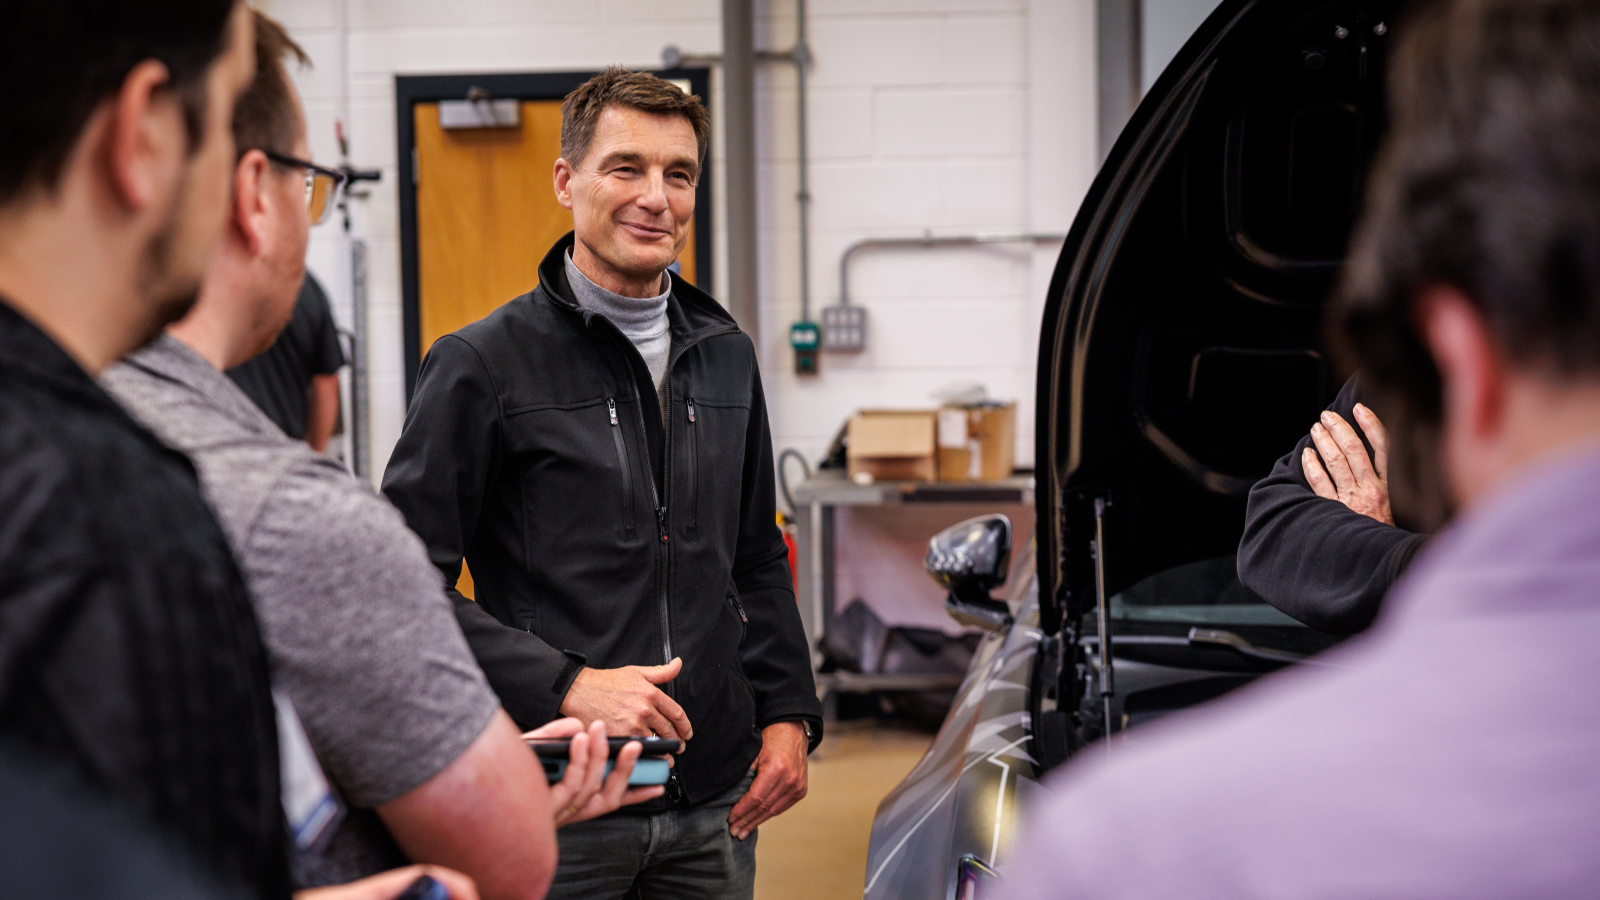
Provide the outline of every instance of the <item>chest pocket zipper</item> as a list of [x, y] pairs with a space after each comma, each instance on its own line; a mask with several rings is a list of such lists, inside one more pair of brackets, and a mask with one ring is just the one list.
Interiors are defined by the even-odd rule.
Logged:
[[615, 399], [608, 397], [606, 403], [610, 427], [619, 463], [623, 489], [623, 521], [626, 538], [631, 540], [636, 536], [635, 507], [633, 492], [633, 481], [627, 451], [620, 428]]
[[687, 464], [688, 498], [686, 520], [686, 532], [692, 536], [697, 533], [698, 519], [698, 469], [697, 410], [693, 397], [687, 399], [687, 411], [688, 427], [686, 428], [688, 460]]
[[740, 619], [741, 625], [741, 629], [740, 644], [742, 645], [746, 636], [748, 624], [748, 618], [737, 592], [730, 592], [728, 597]]

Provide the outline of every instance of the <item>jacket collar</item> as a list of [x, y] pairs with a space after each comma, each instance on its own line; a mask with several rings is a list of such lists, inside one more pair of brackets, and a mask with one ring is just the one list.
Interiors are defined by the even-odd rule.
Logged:
[[[681, 347], [710, 333], [739, 330], [737, 324], [731, 315], [711, 297], [676, 274], [671, 272], [671, 293], [668, 299], [668, 319], [674, 347]], [[595, 313], [580, 306], [566, 276], [564, 258], [575, 242], [574, 232], [569, 232], [554, 244], [538, 267], [539, 289], [555, 305], [581, 315], [587, 326], [597, 317]]]
[[31, 382], [42, 389], [52, 391], [55, 398], [67, 398], [124, 427], [128, 433], [155, 451], [165, 455], [192, 473], [192, 466], [186, 457], [167, 448], [157, 437], [139, 423], [113, 398], [61, 347], [41, 329], [0, 297], [0, 372], [11, 371], [25, 383]]
[[0, 297], [0, 370], [9, 369], [29, 379], [47, 383], [54, 389], [78, 396], [94, 405], [122, 412], [112, 399], [101, 390], [92, 377], [60, 346], [32, 321]]
[[180, 387], [199, 397], [205, 405], [253, 433], [272, 436], [282, 436], [280, 430], [224, 372], [220, 371], [193, 349], [167, 334], [163, 334], [147, 346], [125, 358], [123, 364]]

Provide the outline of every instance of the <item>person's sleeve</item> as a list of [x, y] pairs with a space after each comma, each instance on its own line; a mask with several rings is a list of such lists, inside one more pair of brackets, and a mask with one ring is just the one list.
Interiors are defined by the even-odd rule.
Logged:
[[795, 596], [785, 543], [776, 522], [775, 472], [767, 412], [759, 376], [752, 367], [754, 384], [745, 440], [746, 452], [742, 483], [740, 528], [733, 569], [734, 582], [749, 621], [741, 654], [741, 664], [755, 694], [759, 728], [783, 721], [803, 721], [810, 724], [812, 750], [822, 739], [821, 706], [816, 694], [809, 653]]
[[[1308, 431], [1293, 451], [1277, 461], [1270, 474], [1251, 489], [1237, 562], [1239, 581], [1270, 604], [1304, 624], [1330, 633], [1345, 634], [1361, 631], [1373, 621], [1386, 594], [1427, 538], [1353, 511], [1339, 501], [1317, 496], [1303, 474], [1301, 459], [1304, 449], [1313, 443]], [[1354, 425], [1353, 408], [1359, 400], [1359, 381], [1353, 376], [1329, 407]]]
[[317, 306], [313, 320], [315, 329], [310, 356], [312, 375], [328, 375], [336, 373], [347, 364], [328, 301], [325, 294], [307, 273], [307, 299]]
[[456, 589], [466, 551], [474, 537], [486, 493], [498, 473], [501, 420], [498, 397], [488, 370], [474, 348], [453, 334], [436, 341], [424, 361], [403, 429], [383, 478], [383, 492], [426, 546], [429, 559], [442, 572], [462, 632], [506, 711], [521, 727], [532, 728], [560, 717], [559, 707], [583, 663], [582, 657], [557, 650], [531, 633], [503, 624]]
[[426, 783], [461, 755], [483, 731], [499, 706], [458, 627], [438, 573], [430, 564], [423, 546], [393, 507], [328, 462], [308, 461], [290, 469], [274, 486], [240, 550], [278, 685], [290, 694], [321, 764], [352, 805], [373, 808]]

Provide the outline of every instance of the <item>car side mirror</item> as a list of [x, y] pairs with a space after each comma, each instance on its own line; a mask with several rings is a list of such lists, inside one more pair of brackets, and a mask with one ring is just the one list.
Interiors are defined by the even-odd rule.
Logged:
[[947, 613], [962, 624], [991, 631], [1007, 626], [1011, 620], [1008, 604], [990, 597], [990, 591], [1004, 584], [1007, 578], [1012, 542], [1012, 524], [1007, 516], [995, 514], [969, 519], [950, 527], [931, 538], [924, 568], [934, 580], [949, 591], [946, 602]]

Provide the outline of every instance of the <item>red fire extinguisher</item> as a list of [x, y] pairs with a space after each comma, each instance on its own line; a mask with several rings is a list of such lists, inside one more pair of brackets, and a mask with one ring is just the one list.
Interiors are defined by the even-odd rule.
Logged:
[[792, 519], [782, 511], [778, 511], [776, 515], [777, 523], [782, 533], [787, 549], [788, 560], [791, 571], [791, 577], [798, 597], [798, 581], [797, 548], [796, 536], [797, 526]]

